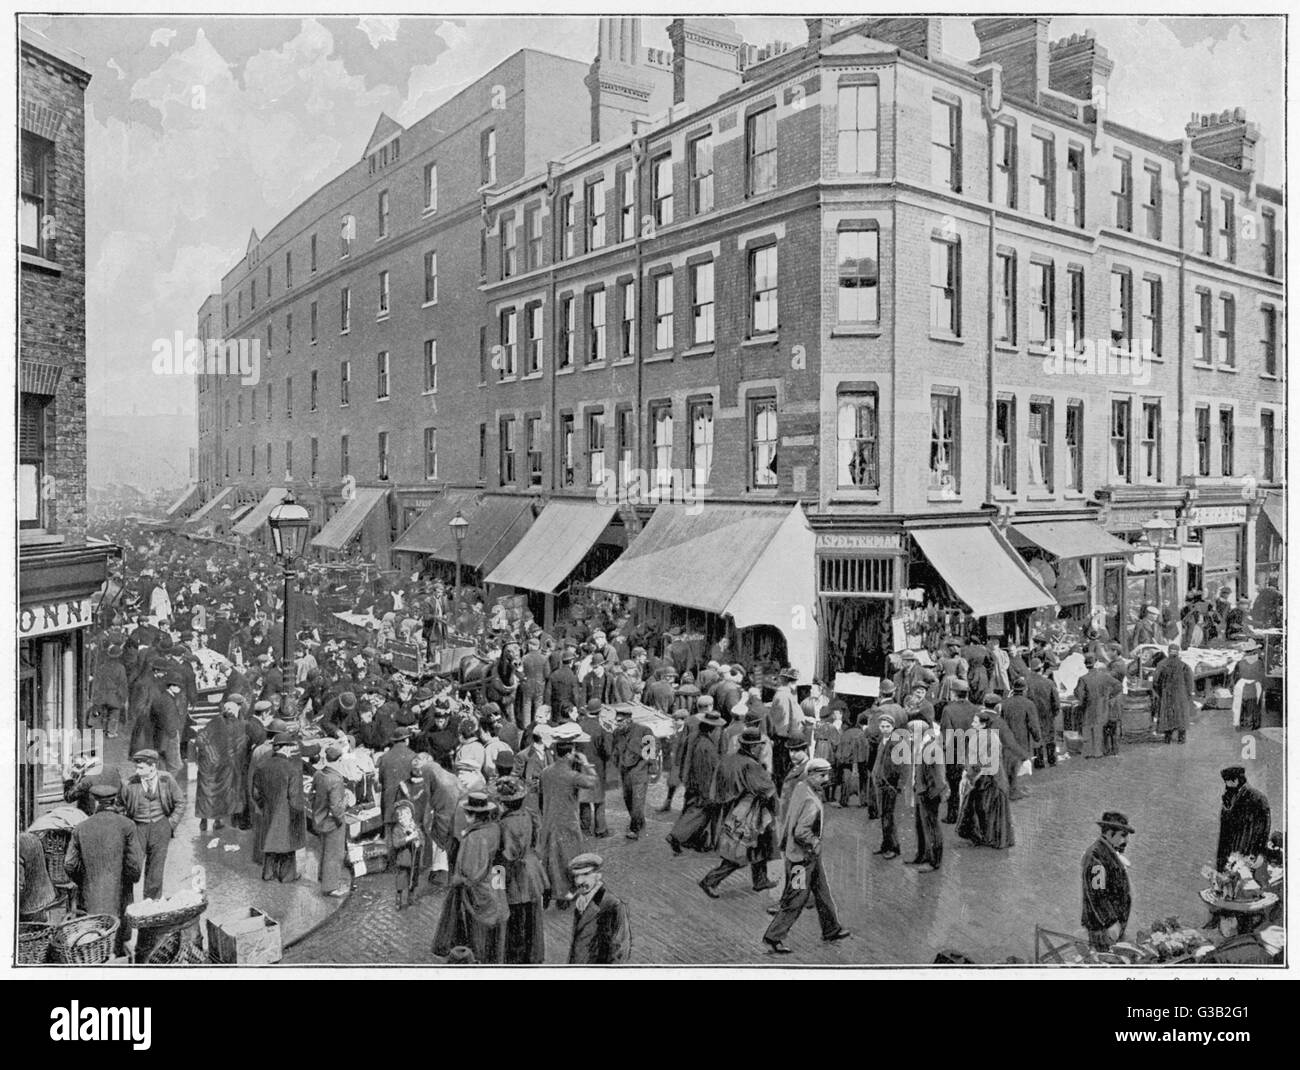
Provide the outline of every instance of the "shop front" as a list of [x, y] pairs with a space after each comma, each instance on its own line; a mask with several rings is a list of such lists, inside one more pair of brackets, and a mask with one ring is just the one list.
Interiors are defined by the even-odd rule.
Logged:
[[1280, 591], [1283, 585], [1286, 530], [1286, 505], [1284, 490], [1270, 489], [1265, 492], [1259, 517], [1256, 523], [1256, 535], [1255, 584], [1257, 592], [1271, 586]]
[[818, 530], [815, 539], [818, 618], [821, 633], [820, 676], [832, 682], [839, 673], [850, 673], [874, 676], [885, 675], [892, 646], [892, 623], [898, 611], [907, 581], [907, 562], [901, 528], [893, 530]]
[[342, 498], [325, 506], [330, 513], [319, 533], [310, 541], [310, 546], [319, 552], [323, 560], [332, 561], [358, 557], [372, 561], [381, 569], [388, 568], [391, 527], [388, 507], [389, 487], [351, 487]]
[[[1107, 555], [1101, 563], [1100, 605], [1106, 609], [1105, 628], [1127, 654], [1135, 626], [1149, 605], [1163, 609], [1167, 625], [1175, 617], [1187, 587], [1188, 572], [1200, 566], [1200, 545], [1189, 545], [1183, 518], [1187, 497], [1186, 487], [1140, 487], [1117, 485], [1098, 492], [1102, 503], [1097, 523], [1131, 549], [1126, 555]], [[1148, 543], [1144, 525], [1156, 519], [1171, 527], [1173, 534], [1158, 556]]]
[[1250, 597], [1252, 593], [1248, 579], [1247, 552], [1253, 557], [1254, 548], [1249, 541], [1248, 526], [1253, 528], [1248, 506], [1237, 493], [1237, 503], [1219, 504], [1206, 497], [1203, 489], [1188, 511], [1187, 524], [1190, 541], [1200, 545], [1203, 559], [1200, 568], [1189, 570], [1187, 590], [1200, 590], [1207, 601], [1214, 602], [1224, 590], [1233, 602], [1240, 596]]
[[698, 506], [660, 505], [619, 558], [589, 584], [593, 589], [627, 597], [635, 628], [653, 623], [658, 631], [680, 630], [679, 641], [696, 643], [698, 663], [719, 640], [727, 638], [731, 650], [757, 677], [774, 667], [793, 666], [805, 681], [816, 675], [818, 654], [817, 597], [814, 579], [815, 538], [800, 505], [711, 502]]
[[269, 529], [266, 522], [272, 510], [283, 501], [287, 493], [285, 487], [270, 487], [261, 496], [253, 507], [245, 512], [232, 525], [231, 532], [239, 537], [250, 540], [255, 543], [264, 543], [269, 545]]
[[[424, 575], [453, 583], [457, 560], [461, 565], [463, 586], [482, 587], [483, 578], [505, 559], [534, 523], [536, 498], [529, 496], [487, 494], [471, 490], [449, 490], [416, 518], [391, 548], [403, 570], [418, 569]], [[458, 539], [450, 522], [458, 516], [466, 522]]]
[[21, 753], [19, 786], [20, 826], [25, 828], [46, 807], [62, 802], [63, 779], [75, 757], [89, 752], [104, 753], [96, 735], [87, 731], [88, 694], [85, 635], [94, 618], [96, 598], [108, 576], [107, 561], [120, 552], [112, 545], [98, 544], [68, 548], [57, 546], [24, 549], [20, 554], [18, 632], [19, 748]]

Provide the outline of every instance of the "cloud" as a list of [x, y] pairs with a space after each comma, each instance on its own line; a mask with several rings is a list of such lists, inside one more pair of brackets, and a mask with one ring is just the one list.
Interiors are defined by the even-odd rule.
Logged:
[[358, 27], [367, 37], [372, 48], [378, 49], [381, 43], [388, 41], [396, 41], [398, 28], [400, 20], [395, 17], [371, 16], [363, 16], [358, 21]]
[[106, 66], [115, 72], [119, 81], [126, 77], [126, 73], [115, 59], [110, 58], [107, 62]]

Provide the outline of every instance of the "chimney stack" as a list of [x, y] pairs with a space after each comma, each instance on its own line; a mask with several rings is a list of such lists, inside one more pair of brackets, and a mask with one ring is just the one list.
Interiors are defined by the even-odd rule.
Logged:
[[1192, 151], [1196, 154], [1220, 162], [1244, 172], [1253, 172], [1256, 167], [1256, 145], [1260, 136], [1257, 124], [1247, 121], [1245, 108], [1237, 107], [1217, 114], [1193, 113], [1191, 122], [1185, 128], [1186, 134], [1192, 143]]
[[889, 17], [867, 19], [862, 30], [871, 38], [894, 45], [905, 51], [927, 58], [933, 59], [942, 52], [942, 24], [939, 18]]
[[1004, 91], [1007, 96], [1037, 102], [1041, 91], [1049, 85], [1049, 52], [1048, 33], [1051, 17], [1000, 17], [974, 20], [974, 29], [980, 44], [979, 65], [996, 62], [1002, 65]]
[[669, 26], [668, 34], [672, 48], [673, 104], [685, 103], [691, 111], [711, 103], [741, 83], [741, 49], [744, 43], [732, 20], [725, 18], [676, 18]]
[[586, 80], [591, 102], [591, 133], [593, 142], [620, 136], [627, 132], [633, 122], [666, 110], [671, 103], [672, 69], [666, 53], [642, 46], [639, 17], [606, 17], [600, 18], [598, 54], [592, 64]]
[[1092, 31], [1081, 34], [1075, 34], [1050, 44], [1048, 88], [1068, 96], [1104, 106], [1109, 79], [1115, 66], [1104, 47], [1097, 44]]

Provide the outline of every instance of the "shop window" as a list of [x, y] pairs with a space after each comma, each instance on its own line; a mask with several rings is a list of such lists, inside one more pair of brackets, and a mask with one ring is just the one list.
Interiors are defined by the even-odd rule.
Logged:
[[818, 558], [818, 593], [824, 595], [861, 595], [865, 594], [892, 595], [894, 591], [894, 560], [890, 557], [875, 558], [867, 557], [823, 555]]
[[838, 398], [837, 440], [837, 485], [842, 488], [861, 490], [878, 490], [880, 485], [879, 468], [879, 440], [878, 393], [874, 390], [840, 391]]
[[931, 410], [932, 424], [928, 488], [930, 493], [954, 499], [960, 494], [959, 417], [959, 396], [954, 393], [933, 393], [931, 397]]
[[778, 481], [778, 419], [776, 398], [750, 398], [749, 407], [750, 447], [751, 460], [750, 469], [750, 487], [776, 487]]

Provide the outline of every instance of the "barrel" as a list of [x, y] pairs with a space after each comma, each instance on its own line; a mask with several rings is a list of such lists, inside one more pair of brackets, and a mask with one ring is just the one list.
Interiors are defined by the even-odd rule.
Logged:
[[1151, 737], [1152, 697], [1150, 690], [1129, 691], [1123, 696], [1121, 729], [1122, 739], [1133, 740], [1147, 739]]

